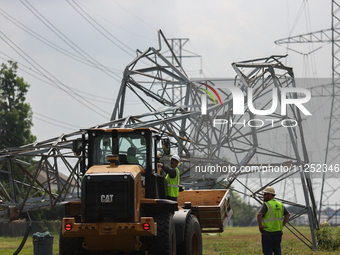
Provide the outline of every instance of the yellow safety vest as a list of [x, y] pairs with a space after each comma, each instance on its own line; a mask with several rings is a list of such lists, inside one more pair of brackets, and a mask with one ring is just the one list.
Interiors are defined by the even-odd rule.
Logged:
[[139, 164], [139, 162], [135, 157], [131, 155], [127, 155], [127, 162], [130, 164]]
[[283, 222], [284, 210], [284, 206], [279, 202], [273, 199], [269, 200], [271, 201], [265, 202], [265, 204], [267, 207], [267, 211], [263, 218], [262, 219], [262, 225], [266, 227], [264, 230], [268, 232], [282, 231], [283, 227]]
[[167, 196], [174, 197], [178, 197], [179, 191], [180, 177], [180, 173], [178, 168], [176, 166], [176, 177], [174, 178], [170, 178], [168, 173], [165, 178], [167, 181]]

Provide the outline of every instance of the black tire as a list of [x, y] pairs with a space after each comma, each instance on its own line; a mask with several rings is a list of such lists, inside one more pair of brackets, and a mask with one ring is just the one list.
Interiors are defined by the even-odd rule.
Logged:
[[187, 216], [185, 227], [184, 240], [184, 241], [177, 246], [177, 254], [182, 255], [202, 255], [202, 236], [201, 232], [200, 225], [197, 219], [194, 215], [191, 214]]
[[153, 236], [148, 238], [148, 255], [176, 255], [176, 236], [174, 223], [172, 214], [168, 213], [160, 213], [153, 216], [154, 219], [157, 224], [157, 236]]
[[76, 237], [63, 237], [61, 233], [60, 232], [59, 241], [59, 255], [83, 255], [87, 254], [86, 250], [82, 247], [83, 239], [84, 238]]

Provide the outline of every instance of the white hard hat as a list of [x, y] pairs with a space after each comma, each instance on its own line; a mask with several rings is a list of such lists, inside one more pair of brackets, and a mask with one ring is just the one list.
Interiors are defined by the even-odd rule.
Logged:
[[274, 188], [270, 186], [269, 186], [264, 189], [264, 193], [268, 193], [274, 195], [276, 195], [275, 192]]
[[170, 158], [173, 159], [174, 159], [178, 161], [179, 162], [180, 161], [180, 157], [178, 155], [174, 155]]

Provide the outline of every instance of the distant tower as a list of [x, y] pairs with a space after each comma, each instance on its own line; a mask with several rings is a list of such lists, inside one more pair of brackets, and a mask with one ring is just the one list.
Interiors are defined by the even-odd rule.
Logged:
[[[183, 48], [189, 41], [189, 38], [169, 38], [171, 39], [166, 39], [168, 40], [170, 45], [173, 52], [169, 55], [171, 56], [166, 56], [167, 58], [171, 58], [171, 63], [175, 66], [177, 66], [177, 60], [179, 64], [179, 65], [185, 68], [183, 64], [183, 59], [186, 58], [200, 58], [200, 68], [199, 72], [202, 73], [202, 56], [191, 52]], [[183, 98], [184, 93], [183, 88], [181, 85], [172, 85], [173, 89], [172, 98], [173, 102], [176, 102], [178, 99]], [[190, 54], [183, 55], [184, 53], [185, 52]]]
[[[312, 96], [326, 96], [330, 97], [331, 107], [329, 118], [328, 127], [327, 143], [326, 146], [324, 163], [329, 167], [334, 167], [335, 165], [340, 163], [340, 142], [339, 144], [340, 136], [340, 91], [340, 0], [332, 0], [331, 13], [331, 29], [322, 30], [314, 32], [291, 37], [275, 41], [276, 44], [305, 43], [331, 43], [332, 47], [332, 80], [331, 84], [321, 85], [311, 88]], [[321, 213], [322, 207], [329, 201], [330, 197], [340, 190], [340, 178], [332, 178], [333, 184], [330, 184], [325, 173], [323, 173], [320, 196], [319, 211], [319, 220]], [[334, 185], [334, 181], [337, 181], [338, 185]]]

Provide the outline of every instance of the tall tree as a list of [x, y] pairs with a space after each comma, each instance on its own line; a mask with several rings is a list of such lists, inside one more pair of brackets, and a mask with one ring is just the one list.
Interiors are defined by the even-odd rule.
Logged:
[[17, 76], [17, 72], [18, 66], [16, 62], [8, 61], [8, 66], [5, 63], [1, 64], [0, 77], [0, 149], [11, 147], [18, 147], [35, 141], [36, 137], [31, 132], [31, 127], [33, 126], [32, 117], [32, 111], [29, 103], [25, 102], [26, 98], [25, 97], [30, 85], [25, 82], [23, 78]]

